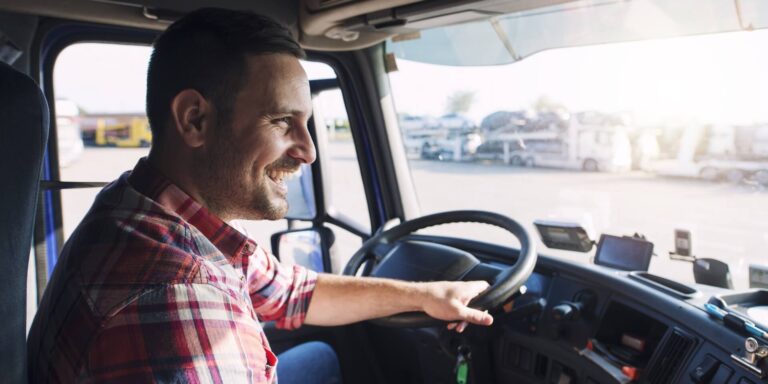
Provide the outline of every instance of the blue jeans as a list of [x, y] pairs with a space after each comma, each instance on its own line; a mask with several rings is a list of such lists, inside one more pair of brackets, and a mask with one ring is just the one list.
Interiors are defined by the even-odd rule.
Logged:
[[341, 374], [337, 355], [329, 345], [323, 342], [313, 341], [296, 346], [278, 355], [277, 374], [279, 384], [341, 384]]

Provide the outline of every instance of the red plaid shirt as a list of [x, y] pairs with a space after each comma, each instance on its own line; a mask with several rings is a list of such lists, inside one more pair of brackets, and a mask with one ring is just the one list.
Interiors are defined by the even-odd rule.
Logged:
[[276, 356], [271, 352], [259, 320], [275, 320], [278, 327], [297, 328], [303, 323], [316, 281], [316, 273], [298, 266], [283, 266], [263, 248], [222, 221], [161, 175], [142, 159], [132, 172], [128, 172], [100, 192], [93, 206], [67, 243], [46, 290], [28, 339], [31, 382], [84, 382], [136, 383], [140, 382], [267, 383], [275, 381]]

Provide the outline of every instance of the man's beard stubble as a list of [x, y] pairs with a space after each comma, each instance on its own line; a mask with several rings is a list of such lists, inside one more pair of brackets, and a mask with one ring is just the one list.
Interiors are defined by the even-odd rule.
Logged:
[[[209, 210], [225, 221], [238, 219], [251, 220], [275, 220], [282, 219], [288, 211], [288, 205], [286, 199], [276, 205], [270, 198], [270, 192], [266, 172], [272, 169], [293, 169], [298, 168], [299, 162], [291, 158], [280, 159], [266, 167], [262, 174], [256, 175], [250, 164], [243, 163], [243, 158], [237, 155], [244, 152], [240, 151], [236, 142], [219, 126], [217, 138], [204, 154], [195, 157], [195, 169], [199, 170], [200, 192]], [[254, 186], [247, 182], [256, 177], [259, 183]]]

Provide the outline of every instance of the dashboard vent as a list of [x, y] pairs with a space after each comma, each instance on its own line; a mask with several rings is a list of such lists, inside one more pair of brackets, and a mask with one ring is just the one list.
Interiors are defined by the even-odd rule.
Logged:
[[648, 383], [653, 384], [666, 384], [672, 382], [677, 373], [687, 358], [695, 343], [695, 339], [685, 334], [681, 331], [677, 329], [673, 329], [659, 347], [655, 356], [648, 366], [646, 378]]

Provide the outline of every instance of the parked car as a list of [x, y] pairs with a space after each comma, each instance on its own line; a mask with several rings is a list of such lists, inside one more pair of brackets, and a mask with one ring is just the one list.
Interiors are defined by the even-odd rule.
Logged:
[[416, 130], [435, 129], [440, 125], [436, 119], [426, 116], [417, 116], [405, 114], [399, 116], [399, 122], [400, 128], [404, 133], [407, 132]]
[[468, 130], [472, 129], [475, 125], [472, 120], [464, 116], [457, 114], [447, 114], [442, 116], [438, 119], [437, 124], [440, 128], [450, 130]]

